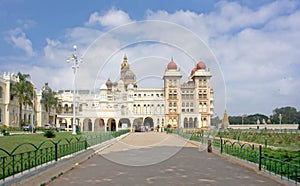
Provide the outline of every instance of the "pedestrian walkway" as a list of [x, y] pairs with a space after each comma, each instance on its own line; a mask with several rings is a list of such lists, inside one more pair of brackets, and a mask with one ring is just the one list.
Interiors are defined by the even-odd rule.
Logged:
[[256, 173], [255, 171], [248, 169], [244, 167], [225, 160], [214, 154], [203, 151], [199, 151], [198, 147], [189, 143], [181, 138], [170, 134], [152, 132], [148, 133], [132, 133], [118, 142], [102, 151], [98, 155], [93, 157], [57, 178], [48, 184], [52, 186], [59, 185], [265, 185], [281, 185], [274, 180]]

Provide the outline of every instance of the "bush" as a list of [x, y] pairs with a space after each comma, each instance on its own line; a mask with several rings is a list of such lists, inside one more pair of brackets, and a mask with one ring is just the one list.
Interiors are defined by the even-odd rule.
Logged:
[[50, 138], [54, 138], [56, 136], [53, 130], [47, 130], [44, 134], [45, 137]]

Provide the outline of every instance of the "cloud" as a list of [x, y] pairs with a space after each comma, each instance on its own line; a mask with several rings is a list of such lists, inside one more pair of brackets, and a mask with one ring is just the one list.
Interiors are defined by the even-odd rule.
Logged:
[[[104, 32], [108, 29], [128, 23], [133, 21], [126, 12], [113, 8], [102, 14], [94, 12], [84, 26], [67, 29], [64, 35], [59, 38], [47, 38], [43, 56], [38, 57], [35, 67], [26, 69], [41, 87], [45, 82], [49, 82], [53, 89], [72, 88], [72, 66], [64, 61], [73, 53], [72, 45], [78, 44], [78, 53], [84, 56], [84, 63], [80, 65], [77, 84], [78, 88], [98, 89], [108, 78], [118, 79], [121, 64], [123, 56], [126, 52], [129, 61], [136, 73], [137, 78], [143, 79], [143, 75], [148, 77], [152, 74], [159, 76], [164, 70], [165, 65], [173, 56], [176, 63], [180, 66], [182, 73], [188, 75], [190, 71], [198, 60], [203, 59], [212, 72], [213, 86], [216, 94], [222, 81], [220, 77], [224, 75], [226, 84], [227, 96], [227, 109], [230, 115], [261, 112], [268, 115], [274, 108], [287, 105], [294, 105], [300, 109], [299, 98], [295, 90], [300, 89], [299, 59], [300, 37], [299, 33], [300, 27], [300, 16], [299, 5], [296, 1], [278, 0], [255, 8], [247, 7], [240, 3], [223, 1], [216, 4], [215, 9], [207, 13], [198, 13], [191, 11], [178, 10], [172, 13], [165, 10], [151, 11], [145, 12], [146, 20], [162, 20], [162, 24], [131, 23], [129, 27], [121, 27], [116, 30]], [[34, 54], [31, 42], [22, 31], [17, 29], [10, 35], [15, 39], [10, 39], [11, 43], [18, 48], [22, 47], [28, 54]], [[208, 49], [204, 49], [206, 43], [220, 62], [221, 74], [217, 74], [219, 66], [214, 63], [214, 58]], [[199, 40], [206, 42], [200, 44], [194, 41]], [[177, 23], [182, 29], [175, 29]], [[147, 42], [147, 40], [154, 40], [159, 42]], [[168, 25], [163, 23], [167, 22], [175, 23]], [[219, 111], [219, 115], [221, 118], [223, 111]], [[185, 33], [189, 31], [197, 35]], [[186, 81], [185, 76], [182, 81]], [[158, 83], [158, 87], [162, 84]]]
[[300, 54], [297, 50], [300, 46], [299, 39], [300, 19], [299, 4], [294, 1], [275, 1], [256, 8], [247, 7], [237, 2], [231, 2], [223, 1], [215, 5], [216, 9], [211, 12], [198, 14], [194, 12], [179, 10], [173, 13], [169, 13], [163, 10], [155, 12], [148, 10], [147, 19], [160, 19], [173, 22], [184, 26], [193, 31], [210, 46], [220, 62], [221, 68], [224, 74], [227, 87], [227, 108], [230, 113], [240, 114], [247, 112], [260, 112], [268, 114], [274, 109], [274, 102], [281, 106], [292, 105], [299, 97], [290, 90], [300, 89], [300, 83], [295, 83], [300, 81], [299, 73], [295, 69], [297, 65]]
[[30, 41], [26, 36], [26, 34], [19, 28], [17, 28], [13, 30], [8, 31], [9, 35], [6, 39], [11, 45], [24, 51], [25, 51], [28, 56], [32, 56], [35, 55], [35, 52], [33, 51], [31, 39]]
[[106, 13], [100, 16], [98, 12], [94, 12], [94, 13], [90, 15], [88, 22], [86, 22], [87, 27], [88, 26], [92, 26], [96, 24], [101, 24], [102, 26], [109, 27], [114, 27], [122, 25], [127, 23], [132, 22], [132, 21], [127, 13], [121, 10], [118, 10], [114, 8], [113, 8]]

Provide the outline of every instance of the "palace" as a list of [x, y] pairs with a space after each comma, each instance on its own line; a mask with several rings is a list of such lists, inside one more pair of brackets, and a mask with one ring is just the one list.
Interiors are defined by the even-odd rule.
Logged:
[[[112, 131], [127, 128], [132, 128], [139, 130], [144, 128], [165, 127], [169, 125], [175, 128], [209, 128], [211, 116], [213, 113], [213, 90], [210, 85], [211, 72], [206, 69], [205, 63], [201, 61], [192, 69], [188, 82], [181, 84], [182, 74], [173, 59], [169, 62], [163, 75], [164, 88], [142, 88], [138, 87], [135, 74], [130, 68], [126, 54], [122, 61], [119, 81], [113, 82], [109, 79], [101, 86], [98, 94], [91, 93], [90, 91], [78, 91], [76, 98], [78, 108], [76, 118], [82, 131]], [[72, 91], [60, 90], [58, 96], [62, 102], [61, 106], [62, 113], [57, 115], [57, 123], [61, 126], [71, 129], [73, 121], [72, 114], [72, 105], [73, 95]]]
[[[95, 93], [88, 90], [80, 90], [76, 91], [76, 118], [78, 126], [81, 131], [113, 131], [123, 129], [148, 130], [156, 127], [160, 128], [170, 126], [174, 128], [209, 128], [214, 109], [213, 100], [213, 90], [210, 84], [211, 75], [210, 70], [206, 68], [206, 64], [202, 61], [198, 62], [191, 72], [187, 82], [181, 83], [182, 74], [173, 59], [168, 64], [162, 77], [164, 84], [164, 88], [140, 88], [136, 81], [136, 76], [130, 67], [125, 54], [121, 64], [120, 79], [116, 82], [112, 82], [109, 78], [104, 84], [100, 86], [99, 93]], [[72, 130], [73, 120], [73, 91], [69, 90], [59, 90], [56, 95], [60, 101], [59, 107], [56, 111], [51, 113], [49, 118], [43, 106], [40, 102], [42, 93], [38, 93], [35, 109], [37, 113], [33, 114], [34, 112], [32, 108], [25, 108], [23, 118], [33, 118], [37, 126], [44, 126], [49, 121], [57, 126], [66, 130]], [[0, 125], [15, 126], [18, 120], [18, 105], [16, 100], [10, 100], [7, 95], [9, 95], [9, 82], [18, 80], [14, 75], [4, 74], [0, 81]]]

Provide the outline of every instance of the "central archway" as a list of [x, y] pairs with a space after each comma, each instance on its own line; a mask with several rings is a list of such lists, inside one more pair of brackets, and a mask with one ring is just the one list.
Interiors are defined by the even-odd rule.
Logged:
[[151, 130], [152, 130], [154, 129], [154, 125], [153, 118], [149, 117], [147, 117], [144, 119], [144, 123], [143, 124], [146, 130], [146, 131]]
[[127, 118], [123, 118], [119, 120], [118, 128], [120, 129], [124, 129], [131, 128], [131, 124], [129, 119]]

